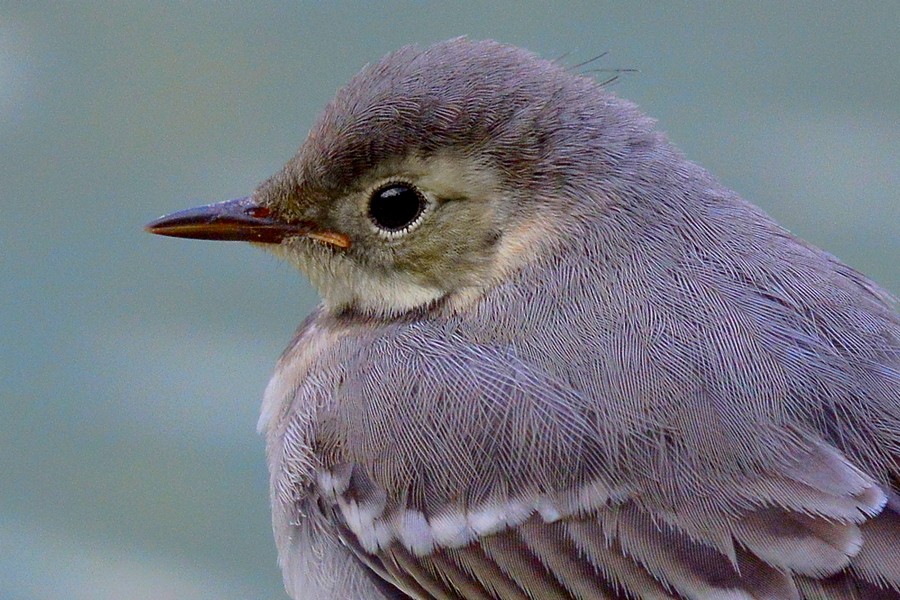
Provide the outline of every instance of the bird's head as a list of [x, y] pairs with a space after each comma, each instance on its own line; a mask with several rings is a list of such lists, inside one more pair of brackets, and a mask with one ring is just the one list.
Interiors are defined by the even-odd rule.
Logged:
[[467, 303], [563, 236], [562, 218], [572, 211], [564, 198], [578, 198], [587, 184], [587, 175], [608, 171], [630, 141], [613, 122], [630, 119], [637, 132], [647, 130], [630, 106], [604, 92], [597, 83], [520, 49], [495, 43], [453, 39], [424, 50], [409, 46], [360, 71], [330, 102], [294, 158], [249, 197], [188, 210], [163, 217], [146, 226], [151, 233], [191, 238], [250, 241], [264, 246], [303, 269], [332, 312], [355, 311], [374, 316], [392, 316], [441, 303]]

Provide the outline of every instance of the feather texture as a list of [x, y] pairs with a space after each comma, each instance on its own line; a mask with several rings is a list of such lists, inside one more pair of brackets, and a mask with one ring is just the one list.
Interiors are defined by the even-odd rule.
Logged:
[[457, 600], [742, 599], [819, 600], [900, 598], [900, 322], [891, 297], [837, 259], [795, 238], [679, 154], [632, 105], [555, 65], [503, 45], [454, 40], [428, 50], [406, 49], [365, 70], [333, 101], [294, 161], [257, 194], [328, 220], [308, 198], [330, 198], [342, 219], [358, 208], [358, 190], [400, 173], [435, 197], [434, 221], [389, 248], [362, 241], [343, 253], [288, 240], [279, 251], [314, 271], [325, 305], [307, 320], [282, 358], [267, 391], [260, 423], [267, 436], [276, 540], [289, 591], [295, 598]]

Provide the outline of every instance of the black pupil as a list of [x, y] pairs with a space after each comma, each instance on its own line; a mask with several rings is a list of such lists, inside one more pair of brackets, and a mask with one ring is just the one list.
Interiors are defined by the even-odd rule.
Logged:
[[375, 192], [371, 198], [369, 208], [369, 214], [374, 223], [381, 228], [390, 231], [402, 230], [412, 224], [420, 215], [424, 207], [423, 199], [419, 192], [410, 186], [402, 184], [392, 184]]

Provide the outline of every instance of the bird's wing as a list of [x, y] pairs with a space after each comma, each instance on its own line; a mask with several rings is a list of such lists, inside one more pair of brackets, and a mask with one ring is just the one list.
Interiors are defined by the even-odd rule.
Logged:
[[761, 416], [734, 440], [696, 451], [677, 428], [663, 430], [640, 414], [611, 413], [601, 399], [584, 398], [565, 383], [537, 370], [508, 350], [478, 347], [413, 326], [399, 337], [384, 337], [346, 369], [335, 390], [335, 403], [320, 418], [315, 450], [320, 465], [329, 465], [318, 475], [318, 505], [331, 519], [346, 544], [369, 570], [411, 598], [503, 600], [633, 598], [900, 599], [900, 500], [888, 482], [878, 481], [814, 432]]

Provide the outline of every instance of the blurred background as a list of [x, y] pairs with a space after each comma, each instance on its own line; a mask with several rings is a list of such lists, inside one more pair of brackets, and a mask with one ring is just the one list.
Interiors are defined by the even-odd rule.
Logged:
[[426, 43], [462, 34], [514, 43], [573, 65], [608, 52], [593, 68], [639, 68], [613, 85], [616, 92], [639, 103], [689, 156], [797, 233], [867, 273], [895, 294], [900, 292], [900, 3], [827, 3], [816, 1], [784, 3], [491, 2], [454, 5], [442, 2], [248, 3], [0, 3], [0, 528], [0, 599], [285, 599], [270, 531], [263, 439], [254, 432], [260, 398], [275, 360], [316, 297], [299, 273], [251, 247], [157, 238], [141, 232], [143, 224], [167, 211], [247, 194], [294, 153], [321, 107], [359, 67], [406, 43]]

